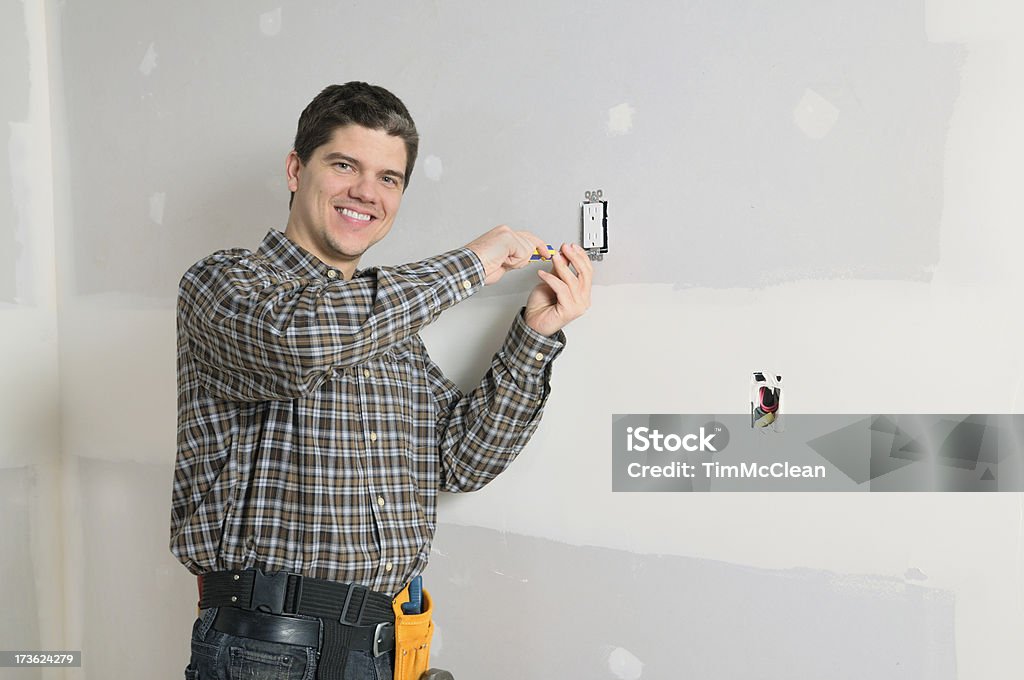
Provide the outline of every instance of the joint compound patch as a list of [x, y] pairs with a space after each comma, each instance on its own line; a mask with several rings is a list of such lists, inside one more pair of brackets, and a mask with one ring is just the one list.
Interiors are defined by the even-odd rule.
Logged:
[[442, 160], [438, 157], [430, 154], [424, 161], [424, 174], [430, 179], [434, 181], [439, 181], [443, 174], [443, 165]]
[[622, 680], [639, 680], [642, 674], [643, 664], [637, 657], [627, 650], [620, 647], [613, 650], [610, 654], [608, 660], [608, 666], [611, 673]]
[[627, 103], [623, 103], [608, 110], [608, 116], [607, 131], [609, 135], [624, 135], [631, 132], [633, 123], [633, 116], [636, 110]]
[[138, 68], [140, 72], [148, 77], [157, 65], [157, 53], [155, 49], [155, 43], [151, 42]]
[[166, 200], [166, 193], [162, 192], [155, 192], [149, 198], [149, 211], [150, 219], [155, 223], [159, 225], [163, 225], [164, 211]]
[[838, 120], [840, 110], [816, 92], [808, 88], [794, 110], [794, 123], [811, 139], [821, 139], [827, 136]]
[[282, 9], [279, 7], [274, 10], [267, 12], [261, 14], [259, 18], [260, 32], [267, 36], [275, 36], [279, 34], [281, 30], [282, 20]]

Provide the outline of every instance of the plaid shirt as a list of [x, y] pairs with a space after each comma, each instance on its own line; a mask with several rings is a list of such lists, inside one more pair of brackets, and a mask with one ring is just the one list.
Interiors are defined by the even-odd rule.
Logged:
[[480, 488], [509, 466], [535, 430], [548, 394], [551, 362], [565, 344], [562, 332], [547, 338], [528, 328], [519, 313], [479, 387], [464, 396], [429, 357], [417, 332], [442, 312], [483, 287], [484, 269], [473, 251], [462, 248], [412, 264], [361, 270], [350, 280], [271, 229], [257, 253], [239, 249], [217, 252], [190, 268], [181, 281], [178, 302], [178, 444], [171, 513], [171, 551], [192, 573], [252, 567], [362, 584], [391, 596], [426, 567], [435, 526], [437, 490], [468, 491]]

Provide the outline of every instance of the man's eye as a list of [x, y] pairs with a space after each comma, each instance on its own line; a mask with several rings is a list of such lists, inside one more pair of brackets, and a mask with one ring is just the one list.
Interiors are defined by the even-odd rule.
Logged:
[[344, 162], [337, 162], [336, 161], [335, 166], [340, 168], [338, 169], [348, 169], [351, 167], [348, 163]]

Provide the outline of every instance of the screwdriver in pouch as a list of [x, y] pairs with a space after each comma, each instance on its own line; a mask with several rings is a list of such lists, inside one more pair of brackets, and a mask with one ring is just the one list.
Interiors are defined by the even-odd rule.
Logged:
[[422, 576], [417, 576], [409, 583], [409, 601], [402, 604], [402, 611], [406, 614], [418, 614], [422, 613]]

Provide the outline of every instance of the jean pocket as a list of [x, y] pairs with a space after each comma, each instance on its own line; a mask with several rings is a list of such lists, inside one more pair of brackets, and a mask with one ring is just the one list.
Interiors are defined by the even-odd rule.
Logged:
[[201, 665], [196, 663], [196, 657], [201, 657], [212, 662], [216, 660], [218, 653], [218, 649], [217, 645], [197, 640], [192, 640], [190, 646], [194, 665]]
[[231, 680], [300, 680], [305, 676], [308, 663], [308, 651], [299, 647], [296, 654], [282, 653], [272, 650], [260, 650], [247, 647], [231, 646], [229, 650], [229, 676]]

